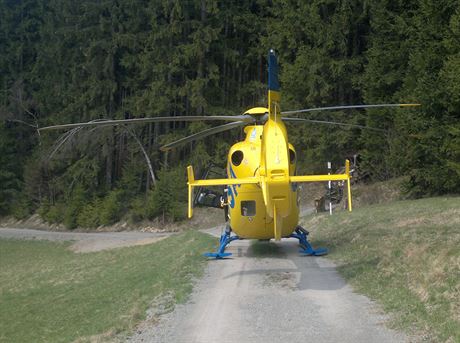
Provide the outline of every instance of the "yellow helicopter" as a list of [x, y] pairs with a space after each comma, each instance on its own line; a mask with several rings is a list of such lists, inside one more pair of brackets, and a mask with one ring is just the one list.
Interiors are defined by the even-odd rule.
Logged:
[[97, 126], [121, 125], [137, 123], [180, 121], [204, 121], [221, 120], [230, 122], [181, 139], [159, 148], [166, 151], [195, 140], [217, 133], [244, 126], [245, 139], [233, 145], [228, 153], [227, 170], [227, 178], [196, 180], [192, 166], [187, 166], [188, 182], [188, 218], [193, 216], [193, 192], [195, 187], [226, 186], [222, 207], [228, 208], [228, 220], [226, 228], [220, 239], [219, 249], [215, 252], [206, 253], [205, 256], [219, 259], [232, 255], [224, 251], [228, 244], [237, 239], [281, 240], [283, 238], [298, 238], [301, 248], [300, 252], [307, 255], [323, 255], [327, 253], [326, 248], [314, 249], [308, 241], [308, 231], [298, 225], [299, 217], [298, 183], [309, 182], [345, 181], [347, 189], [348, 210], [352, 211], [350, 162], [346, 160], [344, 174], [310, 175], [296, 175], [296, 152], [294, 146], [289, 142], [285, 122], [315, 123], [350, 126], [380, 131], [385, 130], [358, 125], [291, 117], [291, 114], [316, 111], [382, 107], [403, 107], [416, 106], [420, 104], [391, 104], [336, 106], [280, 112], [280, 89], [278, 79], [278, 66], [274, 51], [270, 49], [268, 59], [268, 107], [258, 107], [250, 109], [241, 115], [233, 116], [189, 116], [140, 118], [120, 120], [102, 120], [84, 123], [67, 124], [44, 127], [38, 130], [69, 129]]

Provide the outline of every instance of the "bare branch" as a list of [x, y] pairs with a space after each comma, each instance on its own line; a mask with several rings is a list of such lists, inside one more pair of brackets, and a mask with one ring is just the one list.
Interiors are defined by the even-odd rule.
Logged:
[[61, 136], [58, 140], [55, 145], [55, 147], [51, 153], [48, 157], [48, 161], [52, 159], [52, 158], [59, 149], [70, 139], [77, 133], [82, 129], [80, 128], [76, 128], [67, 132]]
[[149, 170], [153, 185], [156, 186], [156, 181], [152, 166], [151, 161], [146, 151], [138, 137], [127, 127], [125, 125], [123, 128], [133, 137], [136, 142], [143, 153], [144, 156]]
[[15, 122], [17, 122], [31, 127], [35, 129], [38, 129], [38, 126], [34, 125], [18, 119], [6, 119], [6, 121]]
[[[71, 139], [85, 127], [76, 127], [60, 136], [56, 142], [53, 146], [52, 151], [48, 157], [48, 161], [51, 160], [61, 147], [62, 147]], [[151, 161], [146, 151], [141, 142], [135, 133], [126, 126], [122, 126], [125, 132], [127, 132], [135, 141], [138, 145], [143, 154], [146, 161], [151, 179], [154, 186], [156, 186], [156, 180]], [[90, 133], [98, 129], [107, 126], [99, 126], [91, 129], [88, 133]]]

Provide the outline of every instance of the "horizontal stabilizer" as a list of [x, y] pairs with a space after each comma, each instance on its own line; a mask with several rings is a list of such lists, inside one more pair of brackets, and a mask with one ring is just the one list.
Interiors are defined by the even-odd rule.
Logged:
[[293, 183], [309, 182], [340, 181], [346, 181], [347, 190], [347, 194], [348, 210], [352, 212], [352, 207], [351, 186], [350, 182], [351, 178], [350, 167], [350, 163], [348, 159], [345, 162], [345, 172], [342, 174], [307, 175], [299, 176], [290, 176], [290, 182]]
[[192, 201], [192, 195], [193, 187], [212, 186], [240, 185], [241, 184], [257, 184], [261, 181], [259, 177], [239, 178], [214, 179], [200, 180], [195, 180], [193, 168], [192, 166], [187, 166], [188, 182], [188, 217], [191, 218], [193, 214]]
[[331, 174], [329, 175], [313, 175], [295, 176], [291, 176], [290, 178], [290, 182], [294, 182], [298, 183], [305, 182], [312, 182], [331, 181], [335, 181], [348, 180], [349, 176], [346, 174]]

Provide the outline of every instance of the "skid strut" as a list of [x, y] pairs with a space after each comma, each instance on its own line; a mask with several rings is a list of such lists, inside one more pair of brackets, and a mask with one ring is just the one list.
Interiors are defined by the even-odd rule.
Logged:
[[227, 225], [225, 232], [221, 235], [220, 239], [219, 248], [217, 252], [209, 252], [204, 254], [204, 256], [208, 257], [212, 257], [217, 259], [221, 259], [232, 255], [232, 253], [226, 253], [225, 250], [226, 246], [230, 243], [235, 240], [239, 240], [240, 239], [238, 235], [231, 236], [231, 228]]
[[299, 252], [306, 255], [318, 256], [325, 255], [329, 252], [327, 248], [322, 248], [314, 249], [308, 241], [307, 237], [309, 233], [308, 231], [303, 228], [299, 226], [297, 226], [294, 233], [292, 233], [289, 237], [293, 238], [297, 238], [299, 241], [299, 243], [302, 248]]

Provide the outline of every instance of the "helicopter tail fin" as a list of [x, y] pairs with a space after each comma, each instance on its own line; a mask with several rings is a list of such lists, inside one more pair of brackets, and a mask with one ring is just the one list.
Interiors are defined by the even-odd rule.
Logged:
[[280, 91], [280, 87], [278, 77], [278, 65], [276, 56], [274, 50], [270, 48], [268, 59], [268, 101], [269, 115], [271, 120], [281, 120], [280, 101], [281, 96]]
[[280, 90], [279, 82], [278, 77], [278, 66], [276, 57], [275, 53], [273, 49], [270, 49], [269, 53], [268, 74], [268, 87], [269, 91], [272, 91], [279, 92]]
[[193, 192], [193, 187], [212, 186], [240, 185], [241, 184], [256, 184], [260, 181], [258, 177], [240, 178], [213, 179], [199, 180], [195, 180], [193, 168], [192, 166], [187, 166], [188, 182], [188, 218], [192, 218], [193, 214], [192, 198]]

